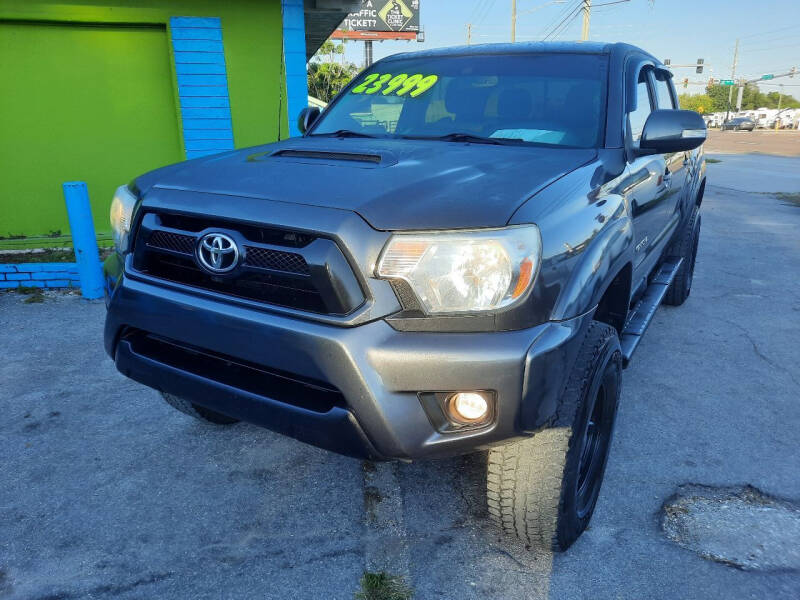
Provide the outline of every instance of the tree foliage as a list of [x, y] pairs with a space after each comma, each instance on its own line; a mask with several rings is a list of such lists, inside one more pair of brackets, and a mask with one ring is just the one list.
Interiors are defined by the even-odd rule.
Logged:
[[[738, 88], [727, 86], [716, 84], [707, 87], [705, 93], [696, 95], [682, 94], [679, 97], [681, 107], [703, 113], [720, 112], [728, 110], [728, 98], [731, 93], [731, 110], [735, 110]], [[742, 103], [742, 110], [752, 110], [760, 108], [777, 108], [779, 103], [779, 92], [761, 93], [756, 85], [746, 85], [743, 92]], [[787, 94], [780, 94], [780, 108], [800, 108], [800, 101]]]
[[679, 104], [682, 109], [692, 110], [702, 114], [706, 114], [714, 111], [713, 109], [714, 103], [711, 97], [707, 94], [697, 94], [693, 95], [685, 94], [681, 94], [679, 97]]
[[308, 82], [309, 94], [325, 102], [329, 102], [359, 71], [358, 66], [345, 60], [344, 55], [345, 47], [343, 42], [336, 44], [329, 40], [321, 46], [308, 65]]

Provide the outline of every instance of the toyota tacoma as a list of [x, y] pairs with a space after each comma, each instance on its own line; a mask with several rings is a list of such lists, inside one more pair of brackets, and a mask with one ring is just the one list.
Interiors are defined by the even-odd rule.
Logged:
[[107, 289], [106, 349], [122, 373], [157, 390], [175, 409], [214, 424], [247, 421], [338, 453], [373, 460], [413, 460], [482, 451], [487, 455], [487, 510], [499, 527], [535, 547], [564, 550], [585, 530], [596, 503], [608, 456], [624, 370], [660, 303], [680, 306], [690, 294], [701, 221], [699, 212], [705, 185], [705, 124], [699, 114], [679, 109], [671, 72], [651, 54], [628, 44], [536, 43], [463, 47], [394, 55], [374, 63], [345, 87], [324, 111], [304, 109], [297, 120], [302, 136], [171, 165], [149, 173], [118, 189], [110, 210], [116, 250], [104, 265]]

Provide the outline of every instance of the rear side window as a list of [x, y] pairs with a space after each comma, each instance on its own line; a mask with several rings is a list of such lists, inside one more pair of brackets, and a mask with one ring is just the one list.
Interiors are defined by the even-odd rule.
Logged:
[[649, 90], [647, 80], [647, 72], [643, 69], [639, 75], [636, 90], [636, 94], [637, 100], [636, 105], [636, 109], [629, 113], [629, 121], [632, 141], [638, 141], [641, 137], [644, 125], [647, 118], [651, 112], [651, 106]]
[[659, 71], [655, 71], [655, 85], [657, 104], [658, 109], [674, 109], [676, 108], [674, 104], [667, 75]]

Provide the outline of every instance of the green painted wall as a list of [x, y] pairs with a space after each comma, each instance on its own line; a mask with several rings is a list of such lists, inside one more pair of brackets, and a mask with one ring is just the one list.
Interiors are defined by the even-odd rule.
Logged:
[[[101, 237], [108, 232], [108, 207], [113, 189], [141, 172], [183, 158], [180, 114], [168, 28], [170, 16], [208, 16], [221, 18], [235, 143], [236, 148], [277, 140], [286, 123], [285, 93], [282, 78], [282, 33], [280, 0], [84, 0], [51, 4], [28, 0], [1, 0], [0, 11], [0, 74], [4, 89], [25, 89], [25, 93], [0, 93], [0, 211], [0, 236], [41, 236], [57, 230], [66, 235], [69, 230], [60, 185], [66, 179], [84, 179], [89, 183], [96, 228]], [[23, 242], [0, 241], [0, 247], [50, 244], [30, 239]], [[74, 72], [64, 65], [81, 65]], [[78, 91], [73, 82], [84, 82]]]

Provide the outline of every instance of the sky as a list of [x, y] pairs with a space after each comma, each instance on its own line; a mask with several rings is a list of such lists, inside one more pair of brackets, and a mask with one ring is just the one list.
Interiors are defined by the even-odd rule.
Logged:
[[[702, 75], [696, 75], [693, 68], [674, 68], [676, 83], [688, 77], [690, 81], [705, 82], [709, 77], [730, 79], [736, 38], [740, 38], [739, 57], [735, 77], [755, 78], [765, 74], [787, 72], [794, 65], [800, 70], [800, 0], [593, 0], [590, 27], [590, 40], [612, 42], [622, 41], [640, 46], [662, 60], [669, 58], [673, 64], [693, 64], [702, 57], [707, 65]], [[407, 41], [373, 42], [374, 60], [394, 53], [466, 44], [467, 23], [472, 23], [472, 43], [510, 42], [511, 0], [420, 0], [420, 20], [425, 32], [425, 42]], [[517, 0], [517, 41], [535, 41], [544, 39], [582, 0]], [[760, 84], [761, 92], [779, 91], [778, 83], [784, 83], [783, 92], [800, 98], [800, 72], [793, 78], [777, 79], [772, 85]], [[579, 12], [564, 23], [564, 29], [549, 39], [578, 40], [581, 33], [581, 16]], [[361, 66], [364, 59], [363, 42], [347, 42], [347, 59]], [[689, 84], [688, 93], [702, 93], [705, 83]], [[678, 85], [680, 94], [685, 91]]]

